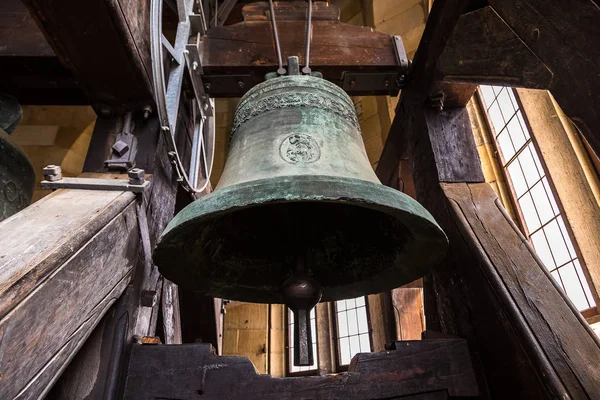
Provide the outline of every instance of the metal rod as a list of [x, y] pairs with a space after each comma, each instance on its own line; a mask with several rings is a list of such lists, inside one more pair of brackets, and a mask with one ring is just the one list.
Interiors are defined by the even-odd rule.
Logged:
[[302, 70], [303, 73], [309, 75], [311, 74], [311, 70], [309, 65], [310, 61], [310, 44], [311, 40], [312, 20], [312, 0], [308, 0], [308, 14], [307, 18], [306, 41], [305, 67]]
[[314, 359], [312, 343], [312, 337], [310, 317], [310, 309], [298, 309], [293, 310], [294, 320], [294, 355], [293, 364], [296, 366], [310, 366], [314, 363]]
[[282, 55], [281, 52], [279, 39], [277, 29], [275, 15], [273, 0], [269, 0], [269, 5], [270, 9], [271, 19], [273, 33], [278, 61], [279, 66], [277, 72], [280, 75], [285, 75], [287, 71], [283, 67]]

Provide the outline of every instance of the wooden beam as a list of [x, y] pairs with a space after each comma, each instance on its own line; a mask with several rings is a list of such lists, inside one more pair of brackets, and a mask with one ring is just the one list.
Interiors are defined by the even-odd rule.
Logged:
[[[386, 147], [393, 145], [378, 169], [382, 182], [389, 183], [398, 165], [398, 155], [411, 154], [416, 197], [433, 215], [449, 237], [450, 245], [449, 253], [441, 264], [424, 278], [425, 309], [427, 329], [467, 338], [482, 397], [515, 398], [541, 398], [552, 397], [593, 398], [600, 390], [598, 372], [592, 367], [594, 359], [600, 358], [600, 344], [581, 316], [551, 278], [531, 248], [504, 212], [490, 187], [483, 180], [466, 109], [460, 108], [439, 110], [430, 106], [429, 99], [436, 86], [435, 70], [465, 6], [465, 1], [434, 2], [424, 36], [416, 56], [409, 84], [403, 91]], [[506, 369], [514, 372], [508, 378], [505, 373]]]
[[23, 0], [61, 62], [69, 68], [83, 88], [90, 102], [96, 109], [110, 111], [118, 113], [128, 109], [140, 109], [152, 102], [149, 35], [149, 0], [138, 2], [119, 0], [95, 0], [83, 2], [75, 0], [59, 1]]
[[[403, 72], [398, 62], [392, 37], [365, 27], [360, 27], [339, 22], [339, 10], [329, 3], [315, 2], [314, 7], [310, 61], [311, 69], [322, 73], [324, 78], [340, 85], [351, 95], [397, 94], [396, 78]], [[246, 5], [243, 10], [245, 20], [237, 24], [212, 28], [199, 42], [204, 83], [208, 84], [207, 91], [212, 97], [238, 97], [255, 85], [263, 81], [266, 73], [276, 71], [278, 66], [267, 2]], [[306, 18], [306, 2], [278, 2], [276, 9], [277, 25], [284, 65], [288, 56], [299, 56], [301, 65], [305, 64]], [[384, 87], [383, 75], [388, 76], [389, 86]], [[355, 80], [355, 85], [350, 85], [350, 80]]]
[[163, 287], [162, 304], [163, 325], [164, 331], [165, 344], [182, 344], [182, 338], [180, 312], [179, 299], [179, 294], [177, 285], [165, 278]]
[[[137, 210], [140, 223], [139, 234], [142, 239], [133, 281], [103, 319], [91, 339], [85, 343], [77, 356], [77, 362], [70, 365], [52, 390], [51, 395], [54, 399], [93, 398], [100, 397], [110, 399], [122, 398], [122, 381], [132, 342], [139, 340], [141, 335], [154, 333], [158, 308], [162, 305], [160, 300], [154, 307], [145, 306], [142, 300], [142, 290], [161, 290], [160, 280], [155, 280], [157, 271], [151, 261], [151, 252], [159, 236], [174, 214], [179, 184], [176, 180], [174, 171], [167, 154], [167, 147], [164, 136], [160, 132], [157, 118], [144, 119], [143, 114], [134, 112], [132, 133], [138, 138], [136, 164], [152, 174], [152, 184], [149, 190], [144, 193], [143, 200]], [[98, 118], [90, 145], [84, 169], [88, 171], [97, 171], [104, 169], [104, 162], [110, 155], [112, 145], [123, 124], [123, 117]], [[183, 102], [180, 106], [181, 113], [176, 138], [181, 154], [185, 154], [191, 145], [190, 109]], [[80, 375], [82, 370], [93, 372], [84, 376]]]
[[574, 0], [567, 3], [557, 0], [518, 0], [509, 2], [494, 0], [488, 2], [499, 15], [548, 68], [553, 72], [554, 78], [549, 88], [566, 115], [570, 117], [582, 132], [596, 153], [600, 154], [600, 83], [597, 72], [600, 67], [600, 23], [600, 9], [596, 0]]
[[78, 190], [58, 190], [23, 211], [0, 223], [0, 232], [4, 238], [0, 244], [0, 398], [13, 398], [18, 395], [24, 398], [39, 398], [46, 394], [105, 313], [126, 288], [134, 266], [139, 239], [135, 209], [135, 196], [131, 193], [99, 191], [93, 192]]
[[76, 105], [90, 104], [83, 91], [74, 78], [72, 72], [62, 65], [47, 42], [28, 10], [20, 0], [7, 0], [0, 3], [0, 72], [0, 91], [12, 95], [17, 98], [20, 104]]
[[444, 50], [438, 63], [436, 74], [439, 81], [452, 82], [524, 87], [535, 88], [548, 88], [552, 82], [553, 74], [544, 64], [500, 17], [491, 7], [488, 6], [462, 15], [458, 21], [450, 40]]
[[[469, 0], [448, 0], [450, 1], [436, 3], [431, 10], [421, 41], [414, 58], [410, 73], [396, 110], [396, 116], [393, 121], [378, 164], [376, 171], [382, 183], [391, 185], [393, 177], [397, 172], [400, 159], [405, 158], [407, 154], [407, 133], [411, 128], [412, 121], [410, 117], [403, 119], [397, 115], [401, 114], [406, 115], [401, 109], [409, 104], [425, 104], [433, 94], [443, 93], [441, 83], [437, 82], [435, 75], [437, 64], [464, 10], [469, 4]], [[449, 93], [448, 97], [462, 101], [473, 93], [476, 87], [471, 85], [467, 88], [467, 94], [464, 93], [465, 88], [457, 85], [447, 85], [445, 91]], [[409, 90], [414, 94], [407, 98], [404, 93]], [[454, 105], [464, 106], [464, 104], [445, 104], [445, 106]], [[462, 93], [458, 95], [454, 93], [455, 89]]]
[[124, 399], [155, 398], [183, 399], [197, 397], [199, 393], [208, 398], [221, 398], [234, 399], [253, 398], [285, 400], [313, 398], [352, 399], [379, 398], [400, 398], [408, 400], [438, 399], [430, 393], [443, 390], [446, 399], [450, 396], [469, 398], [477, 396], [467, 343], [461, 339], [443, 339], [396, 342], [394, 349], [385, 352], [357, 354], [352, 360], [348, 373], [307, 378], [273, 378], [267, 375], [260, 375], [248, 358], [240, 357], [213, 356], [209, 345], [199, 344], [145, 346], [135, 345], [130, 360]]

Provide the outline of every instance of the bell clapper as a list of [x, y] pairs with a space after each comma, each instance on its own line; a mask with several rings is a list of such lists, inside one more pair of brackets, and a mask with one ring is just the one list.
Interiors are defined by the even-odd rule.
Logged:
[[310, 320], [310, 315], [311, 311], [321, 299], [322, 293], [322, 289], [318, 282], [306, 272], [303, 261], [299, 259], [295, 270], [291, 276], [281, 285], [282, 293], [287, 307], [293, 311], [294, 319], [294, 366], [311, 366], [314, 362], [314, 358], [312, 346], [312, 336]]

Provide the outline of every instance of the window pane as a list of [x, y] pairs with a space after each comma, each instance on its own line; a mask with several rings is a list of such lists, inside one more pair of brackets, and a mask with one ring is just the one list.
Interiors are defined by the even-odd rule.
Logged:
[[524, 119], [521, 111], [519, 110], [516, 115], [518, 120], [525, 135], [528, 140], [530, 138], [530, 134], [528, 129], [524, 121]]
[[570, 263], [565, 266], [558, 269], [567, 295], [579, 310], [584, 310], [590, 307], [590, 305], [587, 300], [585, 294], [575, 270], [573, 263]]
[[488, 111], [494, 129], [497, 135], [500, 132], [504, 126], [505, 122], [502, 116], [499, 106], [497, 102], [494, 102]]
[[503, 88], [500, 92], [497, 97], [497, 101], [498, 103], [505, 122], [507, 122], [511, 119], [515, 112], [515, 109], [512, 103], [508, 94], [509, 89]]
[[558, 283], [559, 287], [563, 288], [564, 291], [564, 288], [562, 284], [558, 270], [556, 270], [551, 273], [552, 276], [555, 280]]
[[361, 352], [369, 352], [371, 351], [370, 342], [368, 334], [361, 334], [360, 337], [360, 344]]
[[518, 202], [520, 207], [522, 211], [523, 216], [529, 232], [533, 232], [538, 229], [541, 225], [534, 206], [533, 202], [531, 198], [530, 193], [527, 193], [521, 197]]
[[336, 308], [339, 312], [340, 311], [346, 310], [346, 301], [344, 300], [339, 300], [341, 301], [336, 301]]
[[357, 334], [356, 336], [352, 336], [349, 338], [350, 344], [350, 349], [351, 357], [352, 357], [361, 351], [360, 344], [359, 336]]
[[596, 306], [596, 303], [592, 295], [589, 285], [578, 260], [577, 259], [573, 261], [576, 271], [581, 282], [587, 299], [589, 304], [590, 304], [590, 307]]
[[562, 234], [571, 258], [576, 258], [577, 256], [574, 248], [570, 239], [570, 237], [567, 230], [563, 220], [562, 216], [559, 216], [557, 219], [558, 224]]
[[543, 230], [540, 230], [530, 236], [533, 243], [533, 246], [537, 254], [545, 265], [547, 269], [552, 270], [556, 267], [549, 247]]
[[346, 301], [347, 309], [353, 308], [356, 307], [356, 303], [355, 299], [347, 299]]
[[354, 308], [353, 310], [349, 310], [347, 313], [348, 331], [349, 335], [354, 335], [358, 334], [358, 323], [357, 318], [356, 311]]
[[340, 338], [341, 337], [348, 336], [348, 332], [347, 313], [346, 311], [342, 311], [337, 313], [338, 330]]
[[553, 219], [544, 229], [547, 238], [555, 261], [557, 265], [561, 265], [566, 263], [571, 260], [567, 247], [559, 228], [557, 221]]
[[519, 154], [518, 158], [524, 175], [528, 185], [528, 187], [532, 187], [541, 177], [538, 171], [533, 158], [528, 147]]
[[528, 189], [526, 181], [522, 173], [520, 165], [518, 159], [516, 159], [509, 164], [507, 168], [510, 180], [515, 191], [516, 196], [519, 197], [523, 195]]
[[560, 213], [558, 206], [555, 200], [553, 192], [552, 192], [546, 177], [544, 177], [542, 181], [547, 194], [548, 194], [549, 199], [554, 213], [557, 215]]
[[532, 188], [530, 192], [537, 211], [542, 224], [544, 224], [549, 221], [555, 216], [552, 207], [545, 190], [541, 181]]
[[349, 364], [350, 360], [351, 360], [349, 338], [345, 337], [347, 338], [341, 338], [339, 339], [340, 355], [340, 363], [343, 365]]
[[525, 135], [517, 118], [513, 117], [507, 125], [507, 128], [510, 136], [516, 149], [520, 149], [526, 143], [528, 138]]
[[502, 158], [504, 163], [508, 162], [512, 158], [516, 152], [513, 146], [507, 130], [503, 129], [497, 138], [497, 142], [499, 146]]
[[365, 312], [359, 312], [358, 316], [358, 329], [359, 333], [368, 332], [368, 328], [367, 313]]
[[346, 300], [346, 311], [341, 311], [336, 308], [337, 322], [338, 343], [339, 351], [338, 358], [341, 365], [348, 364], [353, 356], [357, 353], [361, 352], [370, 351], [370, 341], [368, 323], [368, 316], [366, 306], [366, 298], [363, 296], [356, 299]]
[[495, 94], [493, 92], [492, 88], [489, 86], [480, 86], [481, 91], [483, 98], [484, 103], [486, 108], [487, 108], [491, 105], [495, 98]]

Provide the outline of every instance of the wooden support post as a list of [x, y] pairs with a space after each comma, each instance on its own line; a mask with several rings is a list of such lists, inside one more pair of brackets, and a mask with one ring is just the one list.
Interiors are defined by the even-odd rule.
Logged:
[[[433, 72], [467, 3], [456, 0], [434, 3], [423, 39], [416, 55], [410, 84], [403, 92], [388, 140], [396, 147], [390, 154], [410, 153], [417, 199], [430, 211], [449, 237], [450, 249], [444, 261], [424, 279], [426, 323], [428, 329], [463, 337], [468, 340], [482, 398], [543, 398], [551, 397], [592, 398], [600, 391], [600, 373], [595, 367], [595, 360], [600, 359], [600, 343], [581, 316], [551, 278], [531, 248], [505, 213], [488, 184], [484, 183], [466, 108], [437, 110], [428, 106], [427, 98], [435, 88]], [[378, 172], [386, 184], [400, 160], [387, 159]]]
[[149, 34], [149, 0], [137, 1], [110, 0], [70, 1], [53, 1], [23, 0], [61, 62], [71, 70], [85, 91], [90, 104], [94, 105], [99, 113], [118, 113], [132, 109], [140, 109], [152, 103]]
[[[138, 139], [136, 163], [152, 173], [150, 189], [144, 193], [143, 200], [137, 211], [140, 222], [140, 236], [142, 240], [132, 283], [114, 305], [97, 328], [98, 332], [82, 348], [77, 356], [77, 361], [70, 365], [52, 390], [51, 397], [58, 399], [82, 398], [86, 396], [113, 399], [121, 398], [122, 376], [130, 347], [134, 340], [145, 334], [154, 334], [158, 309], [162, 303], [157, 296], [153, 307], [146, 306], [144, 290], [155, 290], [157, 295], [161, 293], [161, 284], [156, 268], [151, 262], [151, 252], [160, 234], [174, 214], [176, 195], [178, 187], [167, 153], [165, 138], [160, 134], [157, 118], [144, 119], [141, 112], [133, 115], [134, 126], [132, 132]], [[99, 118], [95, 128], [84, 169], [95, 171], [104, 169], [104, 160], [109, 158], [112, 144], [123, 123], [123, 117], [119, 118]], [[182, 106], [181, 122], [177, 134], [183, 155], [190, 145], [191, 147], [187, 108]], [[79, 372], [83, 369], [96, 371], [82, 379]]]
[[102, 191], [70, 190], [56, 191], [0, 224], [0, 298], [0, 398], [41, 398], [47, 393], [106, 312], [125, 289], [130, 281], [135, 263], [139, 240], [138, 227], [135, 209], [135, 196], [131, 193]]
[[179, 302], [179, 294], [177, 285], [166, 279], [164, 280], [162, 299], [162, 310], [165, 344], [182, 344], [180, 311]]

